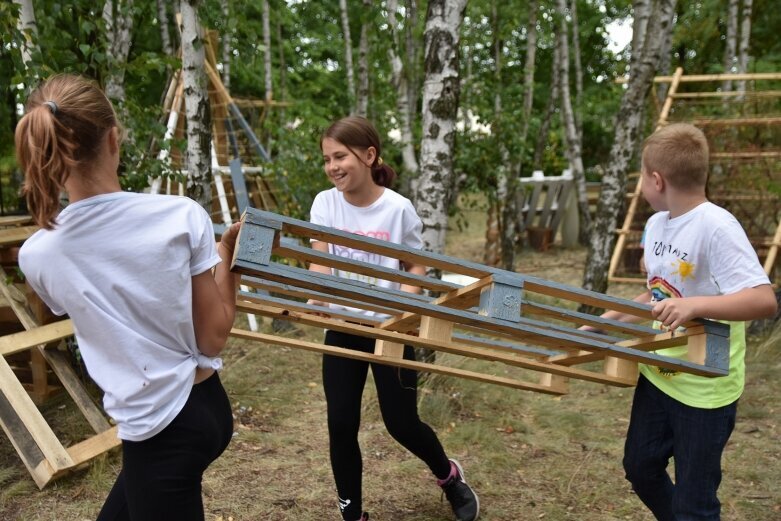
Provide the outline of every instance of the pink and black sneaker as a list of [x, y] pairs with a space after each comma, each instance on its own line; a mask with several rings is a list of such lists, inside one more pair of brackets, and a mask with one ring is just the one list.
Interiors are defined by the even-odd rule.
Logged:
[[465, 482], [463, 470], [458, 461], [450, 458], [451, 468], [451, 472], [447, 479], [437, 481], [437, 484], [442, 488], [444, 497], [446, 496], [453, 510], [457, 521], [476, 521], [479, 515], [479, 498], [472, 488]]

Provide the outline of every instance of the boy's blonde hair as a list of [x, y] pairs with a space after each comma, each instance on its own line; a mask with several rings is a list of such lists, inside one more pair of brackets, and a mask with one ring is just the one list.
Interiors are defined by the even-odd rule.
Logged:
[[663, 127], [655, 132], [645, 140], [642, 155], [642, 163], [645, 170], [650, 173], [657, 172], [674, 188], [685, 191], [705, 187], [707, 182], [709, 166], [709, 148], [707, 140], [703, 132], [691, 124], [681, 123], [675, 123]]

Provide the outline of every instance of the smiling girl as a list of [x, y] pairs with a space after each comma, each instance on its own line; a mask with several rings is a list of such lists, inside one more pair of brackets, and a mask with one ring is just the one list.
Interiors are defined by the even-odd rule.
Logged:
[[[465, 482], [462, 469], [456, 460], [448, 459], [434, 431], [419, 419], [417, 408], [417, 375], [415, 371], [328, 355], [323, 356], [323, 382], [327, 405], [331, 461], [343, 519], [347, 521], [368, 520], [368, 514], [362, 511], [362, 461], [358, 438], [362, 394], [370, 366], [373, 374], [383, 420], [391, 436], [428, 465], [448, 499], [458, 521], [474, 521], [479, 514], [479, 502], [475, 493]], [[362, 117], [347, 117], [334, 123], [325, 131], [320, 142], [326, 174], [335, 187], [317, 194], [311, 209], [311, 222], [419, 249], [422, 245], [421, 236], [422, 223], [410, 201], [390, 188], [397, 174], [382, 160], [379, 135], [371, 123]], [[317, 250], [419, 275], [425, 274], [425, 267], [346, 247], [315, 241], [311, 246]], [[327, 330], [324, 344], [372, 353], [374, 349], [374, 339]], [[418, 293], [420, 288], [387, 281], [356, 276], [361, 280], [383, 287]], [[309, 270], [355, 279], [355, 274], [312, 264]], [[404, 359], [414, 360], [414, 348], [405, 345]], [[370, 316], [375, 312], [347, 308]], [[332, 309], [344, 306], [327, 304]]]

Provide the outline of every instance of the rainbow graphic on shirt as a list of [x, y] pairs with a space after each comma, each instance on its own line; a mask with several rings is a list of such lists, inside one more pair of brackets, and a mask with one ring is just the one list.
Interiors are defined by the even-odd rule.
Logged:
[[681, 298], [682, 296], [678, 289], [661, 277], [655, 276], [648, 281], [648, 288], [651, 293], [653, 302], [657, 302], [669, 298]]

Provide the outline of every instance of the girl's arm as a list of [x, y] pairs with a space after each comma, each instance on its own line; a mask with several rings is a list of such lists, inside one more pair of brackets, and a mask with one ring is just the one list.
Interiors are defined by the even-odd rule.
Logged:
[[[424, 276], [426, 273], [426, 267], [420, 264], [414, 264], [407, 262], [402, 262], [402, 265], [407, 272], [411, 274]], [[421, 288], [419, 286], [415, 286], [406, 284], [402, 284], [399, 289], [402, 291], [419, 294], [421, 292]]]
[[[332, 275], [332, 271], [329, 267], [312, 263], [310, 263], [308, 270], [328, 275]], [[321, 241], [316, 241], [311, 243], [312, 249], [322, 252], [327, 253], [329, 252], [329, 244], [325, 242]], [[319, 300], [309, 299], [307, 303], [314, 305], [327, 306], [327, 304]]]
[[192, 278], [193, 306], [193, 317], [196, 340], [199, 349], [205, 356], [217, 356], [227, 343], [227, 339], [234, 322], [236, 305], [236, 292], [239, 285], [240, 275], [229, 272], [240, 223], [234, 223], [224, 233], [217, 249], [221, 262], [215, 267], [214, 272], [208, 270]]

